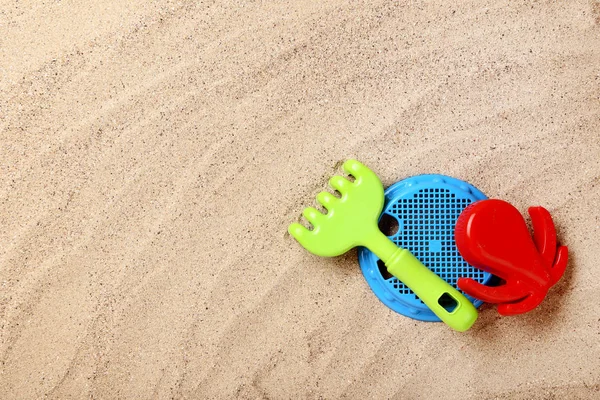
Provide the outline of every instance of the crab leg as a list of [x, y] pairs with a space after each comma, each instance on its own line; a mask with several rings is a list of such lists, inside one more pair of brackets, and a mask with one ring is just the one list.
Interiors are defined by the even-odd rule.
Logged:
[[498, 310], [499, 314], [506, 316], [510, 316], [515, 315], [522, 314], [530, 311], [537, 307], [543, 300], [545, 297], [547, 292], [542, 290], [543, 291], [538, 291], [532, 292], [526, 297], [520, 301], [515, 302], [511, 303], [506, 303], [498, 305]]
[[532, 222], [534, 233], [533, 235], [535, 244], [545, 263], [548, 268], [553, 265], [556, 253], [556, 249], [557, 245], [556, 240], [556, 232], [554, 223], [550, 214], [545, 208], [540, 206], [536, 207], [530, 207], [528, 210]]
[[508, 282], [505, 284], [498, 286], [492, 287], [484, 285], [470, 278], [459, 278], [457, 283], [459, 288], [466, 293], [471, 296], [489, 303], [502, 303], [513, 302], [523, 298], [526, 294], [521, 291], [518, 283]]

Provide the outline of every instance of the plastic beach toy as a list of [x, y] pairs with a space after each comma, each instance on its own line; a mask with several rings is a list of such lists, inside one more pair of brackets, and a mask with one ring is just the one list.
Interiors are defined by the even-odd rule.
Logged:
[[[469, 204], [487, 198], [484, 194], [471, 184], [451, 177], [437, 174], [426, 174], [406, 178], [385, 189], [385, 202], [379, 224], [380, 230], [397, 245], [408, 250], [428, 268], [455, 288], [459, 277], [469, 277], [483, 284], [490, 284], [493, 276], [489, 273], [471, 266], [460, 256], [454, 240], [454, 229], [456, 221], [461, 213]], [[368, 249], [361, 247], [357, 253], [363, 275], [376, 296], [386, 305], [396, 312], [414, 319], [433, 322], [441, 320], [421, 300], [413, 291], [395, 277], [390, 275], [381, 260]], [[478, 308], [484, 302], [467, 296], [470, 301]]]
[[323, 214], [314, 208], [308, 207], [303, 211], [303, 215], [313, 226], [312, 231], [297, 223], [292, 223], [287, 230], [307, 250], [319, 256], [335, 256], [340, 255], [357, 246], [367, 247], [384, 262], [389, 272], [405, 284], [443, 321], [456, 331], [464, 331], [470, 328], [477, 318], [477, 311], [471, 302], [462, 294], [426, 267], [407, 250], [398, 247], [379, 230], [377, 222], [384, 203], [384, 189], [378, 177], [368, 168], [356, 160], [347, 160], [343, 166], [344, 171], [355, 178], [354, 183], [340, 176], [333, 176], [328, 183], [341, 194], [341, 199], [327, 192], [322, 192], [317, 195], [317, 201], [327, 209], [327, 214]]
[[548, 291], [563, 275], [567, 265], [568, 251], [566, 246], [557, 247], [555, 227], [550, 213], [542, 207], [532, 207], [528, 210], [534, 229], [534, 236], [532, 240], [524, 218], [518, 210], [507, 202], [493, 199], [476, 202], [466, 208], [457, 220], [455, 235], [457, 246], [462, 256], [472, 265], [489, 272], [503, 279], [506, 283], [496, 287], [488, 287], [468, 278], [458, 279], [458, 287], [469, 295], [490, 303], [499, 303], [498, 312], [502, 315], [514, 315], [527, 312], [538, 306], [545, 297]]

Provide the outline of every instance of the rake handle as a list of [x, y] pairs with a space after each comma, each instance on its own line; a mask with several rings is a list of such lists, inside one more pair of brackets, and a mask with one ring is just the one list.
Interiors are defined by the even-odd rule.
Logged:
[[[383, 239], [379, 240], [378, 251], [374, 251], [384, 262], [389, 272], [405, 284], [444, 322], [453, 329], [463, 333], [473, 325], [478, 316], [476, 308], [466, 297], [420, 262], [410, 251], [397, 246], [383, 234], [382, 235], [388, 243], [383, 244]], [[440, 300], [454, 300], [455, 304], [450, 312], [440, 304]]]

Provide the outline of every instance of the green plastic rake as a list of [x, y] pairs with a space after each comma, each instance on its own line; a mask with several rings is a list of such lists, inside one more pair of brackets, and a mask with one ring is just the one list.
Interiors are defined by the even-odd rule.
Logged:
[[357, 246], [365, 246], [385, 263], [388, 271], [407, 286], [443, 321], [452, 328], [458, 331], [465, 331], [471, 327], [477, 318], [477, 310], [467, 298], [425, 266], [407, 250], [397, 246], [378, 229], [378, 222], [384, 203], [384, 190], [382, 184], [374, 172], [356, 160], [347, 160], [343, 166], [344, 171], [355, 178], [354, 183], [341, 176], [333, 176], [328, 183], [341, 194], [341, 199], [327, 192], [322, 192], [317, 195], [317, 200], [327, 211], [326, 215], [311, 207], [304, 209], [303, 215], [313, 226], [312, 231], [297, 223], [292, 223], [287, 230], [305, 249], [316, 255], [330, 257], [340, 255]]

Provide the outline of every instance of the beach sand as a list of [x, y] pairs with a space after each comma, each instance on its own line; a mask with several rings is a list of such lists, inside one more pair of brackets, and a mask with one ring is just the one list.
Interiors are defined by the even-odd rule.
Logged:
[[[563, 2], [537, 1], [296, 1], [292, 2], [67, 0], [48, 2], [0, 1], [0, 395], [3, 399], [72, 398], [197, 398], [598, 399], [600, 393], [600, 1]], [[357, 158], [374, 170], [386, 186], [414, 174], [441, 173], [471, 182], [490, 197], [507, 199], [525, 213], [527, 206], [542, 205], [552, 212], [561, 242], [569, 246], [570, 260], [566, 274], [536, 311], [518, 317], [500, 317], [494, 306], [482, 306], [478, 322], [466, 333], [456, 333], [444, 325], [414, 321], [391, 311], [374, 296], [360, 272], [355, 251], [334, 259], [319, 258], [306, 252], [285, 231], [347, 158]]]

